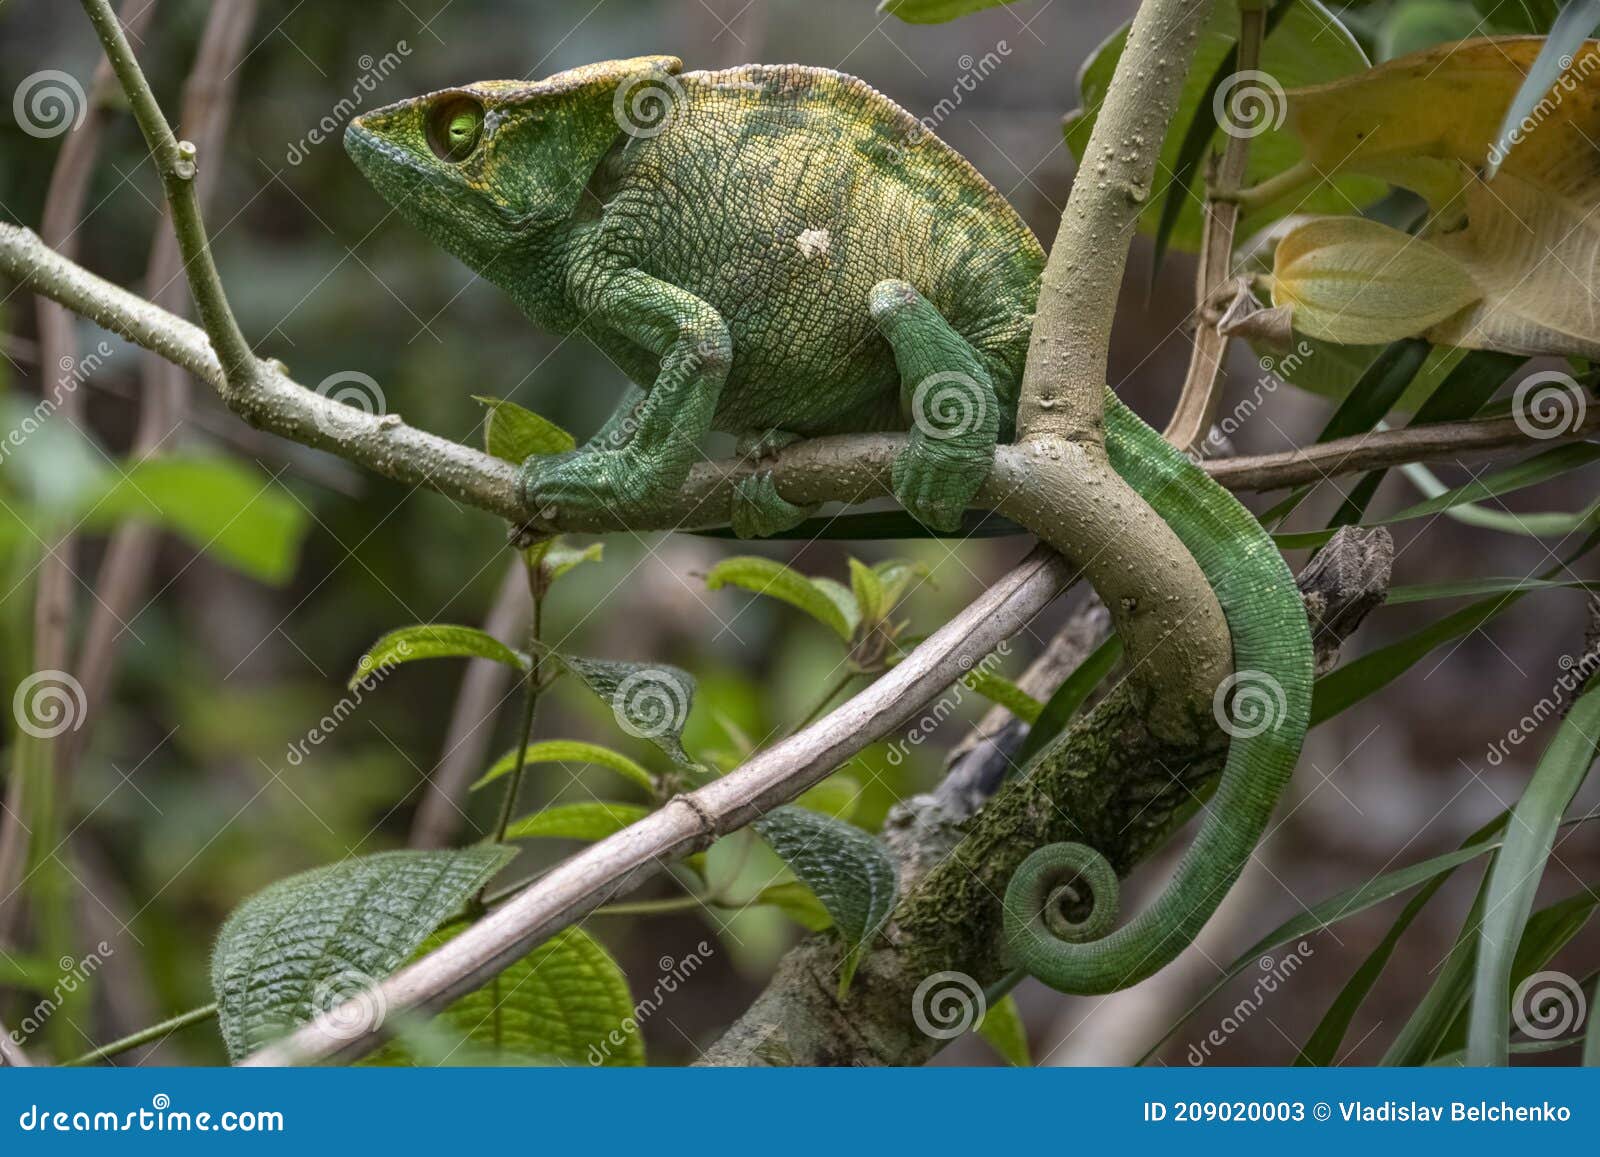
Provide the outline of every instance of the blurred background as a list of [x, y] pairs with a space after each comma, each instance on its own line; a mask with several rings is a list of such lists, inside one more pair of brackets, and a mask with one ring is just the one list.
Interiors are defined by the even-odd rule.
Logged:
[[[209, 946], [228, 911], [260, 887], [301, 869], [420, 840], [470, 840], [493, 823], [492, 792], [428, 810], [426, 784], [452, 756], [476, 772], [512, 744], [516, 713], [484, 678], [462, 711], [463, 663], [418, 664], [398, 669], [298, 759], [290, 754], [341, 700], [358, 657], [383, 632], [415, 622], [486, 623], [513, 640], [525, 611], [499, 521], [249, 430], [200, 385], [161, 440], [161, 450], [200, 449], [248, 463], [303, 535], [277, 581], [263, 581], [177, 536], [161, 536], [145, 590], [121, 630], [108, 690], [93, 702], [56, 849], [78, 957], [103, 939], [114, 953], [50, 1047], [83, 1049], [210, 1000]], [[1074, 174], [1060, 119], [1077, 104], [1076, 68], [1134, 5], [1037, 0], [926, 28], [878, 15], [869, 0], [614, 0], [529, 4], [498, 0], [393, 0], [332, 4], [263, 0], [248, 30], [220, 154], [202, 154], [216, 181], [208, 214], [216, 258], [245, 334], [306, 384], [359, 373], [410, 423], [467, 442], [482, 441], [481, 393], [510, 397], [584, 437], [601, 423], [625, 383], [593, 348], [535, 331], [502, 296], [391, 215], [345, 157], [338, 138], [351, 111], [478, 78], [540, 76], [601, 58], [672, 52], [692, 68], [793, 60], [856, 73], [921, 117], [956, 96], [938, 126], [1048, 241]], [[1029, 984], [1018, 992], [1036, 1059], [1053, 1064], [1133, 1060], [1247, 944], [1294, 913], [1382, 871], [1449, 849], [1519, 795], [1542, 741], [1487, 754], [1583, 648], [1582, 596], [1542, 592], [1420, 662], [1386, 691], [1314, 732], [1275, 832], [1195, 951], [1162, 976], [1116, 998], [1066, 999]], [[736, 754], [796, 724], [839, 668], [840, 647], [823, 628], [777, 602], [706, 587], [701, 576], [720, 558], [753, 549], [699, 537], [623, 535], [607, 538], [603, 560], [557, 587], [546, 610], [546, 637], [575, 653], [683, 665], [702, 688], [687, 737], [691, 751]], [[644, 1027], [652, 1064], [690, 1063], [751, 1000], [801, 929], [770, 908], [718, 920], [696, 915], [587, 922], [643, 990], [662, 956], [681, 956], [708, 935], [720, 946], [707, 968]], [[84, 413], [4, 459], [0, 487], [8, 503], [129, 454], [138, 430], [141, 353], [82, 323], [78, 349], [110, 348], [82, 390]], [[72, 240], [81, 263], [144, 294], [161, 190], [130, 117], [111, 112]], [[1170, 257], [1152, 283], [1145, 239], [1137, 242], [1111, 362], [1113, 385], [1160, 426], [1188, 363], [1193, 261]], [[1394, 917], [1392, 905], [1318, 936], [1296, 977], [1208, 1053], [1207, 1064], [1284, 1064]], [[846, 557], [915, 559], [929, 569], [904, 606], [912, 635], [929, 632], [1027, 551], [1025, 539], [763, 546], [753, 550], [847, 582]], [[1533, 573], [1553, 563], [1561, 544], [1436, 518], [1397, 526], [1396, 584]], [[1351, 1063], [1373, 1061], [1434, 978], [1477, 878], [1453, 880], [1419, 920], [1346, 1039]], [[43, 0], [0, 3], [0, 96], [42, 69], [62, 70], [90, 89], [98, 48], [78, 6]], [[855, 821], [874, 829], [893, 802], [938, 781], [945, 753], [985, 705], [969, 695], [960, 714], [902, 760], [875, 749], [846, 770], [862, 788]], [[38, 229], [62, 138], [31, 135], [0, 112], [0, 217]], [[136, 47], [163, 105], [174, 118], [210, 4], [160, 0]], [[13, 409], [29, 410], [57, 376], [41, 365], [34, 300], [0, 285], [0, 385]], [[1233, 438], [1241, 454], [1283, 450], [1316, 435], [1330, 402], [1285, 386]], [[537, 737], [597, 739], [651, 761], [650, 747], [617, 735], [601, 705], [563, 684], [542, 704]], [[38, 552], [15, 551], [2, 585], [8, 687], [28, 672]], [[1564, 833], [1543, 903], [1600, 879], [1596, 837], [1586, 826]], [[606, 771], [576, 767], [530, 776], [519, 811], [617, 789]], [[72, 639], [92, 609], [108, 536], [85, 532], [71, 563]], [[1346, 649], [1348, 658], [1406, 634], [1444, 612], [1428, 604], [1379, 610]], [[1595, 475], [1583, 471], [1505, 499], [1513, 511], [1573, 510], [1592, 498]], [[213, 1028], [196, 1027], [128, 1060], [211, 1063], [225, 1058]], [[1246, 975], [1176, 1035], [1161, 1058], [1177, 1065], [1252, 982]], [[1063, 620], [1065, 599], [1015, 644], [1001, 672], [1015, 678]], [[1258, 387], [1255, 355], [1234, 349], [1228, 404]], [[1, 962], [36, 946], [29, 918], [0, 927]], [[939, 1063], [998, 1064], [984, 1042], [968, 1037], [946, 1050]], [[1325, 485], [1294, 525], [1320, 527], [1340, 497]], [[1582, 976], [1597, 940], [1582, 932], [1558, 959]], [[1395, 474], [1374, 507], [1392, 511], [1421, 497]], [[0, 1019], [14, 1025], [37, 997], [0, 988]], [[570, 845], [530, 846], [513, 874], [554, 862]], [[969, 90], [961, 81], [990, 52], [1001, 62]], [[1137, 887], [1159, 885], [1167, 858], [1140, 870]]]

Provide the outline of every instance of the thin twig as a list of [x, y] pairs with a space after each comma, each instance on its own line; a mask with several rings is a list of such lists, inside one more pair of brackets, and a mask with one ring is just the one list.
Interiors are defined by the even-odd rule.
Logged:
[[[108, 546], [96, 580], [96, 591], [75, 670], [90, 708], [85, 725], [66, 736], [68, 767], [76, 763], [103, 709], [102, 701], [110, 685], [119, 643], [146, 587], [160, 533], [150, 526], [135, 523], [120, 527]], [[201, 157], [220, 156], [234, 101], [237, 71], [256, 15], [256, 0], [231, 0], [213, 5], [183, 95], [179, 124], [195, 137]], [[147, 352], [141, 363], [140, 417], [130, 455], [137, 460], [159, 451], [182, 421], [189, 391], [188, 374], [167, 360]], [[181, 316], [187, 303], [183, 264], [169, 210], [155, 237], [145, 275], [153, 303]], [[221, 165], [206, 164], [195, 179], [197, 201], [204, 207], [219, 184]]]
[[[1213, 298], [1230, 275], [1234, 238], [1240, 207], [1232, 198], [1244, 179], [1251, 135], [1240, 130], [1230, 133], [1206, 199], [1204, 232], [1196, 277], [1196, 305], [1197, 325], [1190, 362], [1176, 407], [1165, 432], [1167, 439], [1185, 452], [1197, 448], [1210, 429], [1221, 397], [1221, 367], [1229, 342], [1214, 323]], [[1237, 63], [1239, 74], [1258, 70], [1268, 6], [1263, 0], [1241, 3]], [[1173, 186], [1167, 195], [1180, 197], [1186, 191]]]
[[215, 1018], [218, 1014], [218, 1005], [214, 1003], [191, 1010], [107, 1044], [68, 1061], [62, 1062], [62, 1067], [79, 1067], [93, 1064], [154, 1041], [158, 1041], [181, 1029]]

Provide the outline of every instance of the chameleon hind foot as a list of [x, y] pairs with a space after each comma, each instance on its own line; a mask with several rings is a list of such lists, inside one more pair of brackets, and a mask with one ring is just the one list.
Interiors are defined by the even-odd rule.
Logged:
[[[779, 494], [769, 469], [762, 467], [755, 474], [736, 483], [731, 502], [731, 521], [735, 534], [741, 538], [767, 537], [791, 529], [815, 513], [819, 505], [801, 506], [789, 502]], [[800, 435], [776, 429], [744, 434], [737, 440], [735, 454], [741, 459], [765, 459], [785, 447], [802, 439]]]
[[920, 521], [937, 530], [952, 533], [959, 528], [961, 516], [989, 474], [1000, 427], [1001, 407], [990, 375], [975, 350], [912, 285], [902, 281], [888, 280], [878, 283], [869, 294], [868, 306], [879, 331], [892, 347], [901, 378], [901, 408], [911, 427], [908, 445], [894, 461], [891, 478], [895, 497]]

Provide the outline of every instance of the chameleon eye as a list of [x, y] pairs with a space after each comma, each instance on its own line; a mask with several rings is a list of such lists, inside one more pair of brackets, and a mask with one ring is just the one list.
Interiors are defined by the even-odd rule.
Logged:
[[428, 124], [428, 138], [430, 146], [440, 159], [453, 163], [460, 163], [469, 157], [481, 139], [485, 111], [479, 102], [469, 97], [455, 96], [438, 103], [430, 110]]

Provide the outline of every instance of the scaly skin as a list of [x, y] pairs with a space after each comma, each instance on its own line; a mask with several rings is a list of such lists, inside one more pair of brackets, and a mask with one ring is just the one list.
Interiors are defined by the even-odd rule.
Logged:
[[[1005, 200], [963, 159], [886, 98], [855, 78], [801, 66], [758, 66], [683, 74], [675, 57], [646, 57], [591, 65], [536, 82], [485, 82], [405, 101], [357, 118], [345, 137], [349, 153], [398, 212], [511, 296], [538, 325], [590, 339], [636, 383], [599, 434], [574, 454], [528, 460], [521, 477], [527, 508], [575, 514], [606, 507], [625, 516], [682, 484], [707, 429], [735, 432], [756, 458], [798, 436], [901, 427], [912, 433], [893, 471], [894, 492], [913, 514], [938, 529], [952, 529], [989, 471], [997, 439], [1011, 437], [1044, 251]], [[1133, 983], [1168, 963], [1198, 932], [1249, 858], [1296, 760], [1309, 715], [1311, 648], [1304, 614], [1289, 571], [1255, 518], [1107, 392], [1107, 450], [1114, 467], [1177, 533], [1215, 590], [1231, 633], [1241, 691], [1254, 680], [1271, 691], [1271, 727], [1236, 732], [1206, 820], [1170, 884], [1151, 907], [1115, 932], [1116, 875], [1097, 851], [1064, 843], [1035, 851], [1015, 874], [1006, 896], [1006, 937], [1018, 965], [1061, 991], [1102, 992]], [[740, 534], [774, 533], [805, 517], [760, 473], [739, 488], [730, 517]], [[1076, 881], [1093, 895], [1089, 918], [1074, 926], [1059, 912], [1060, 889]]]

